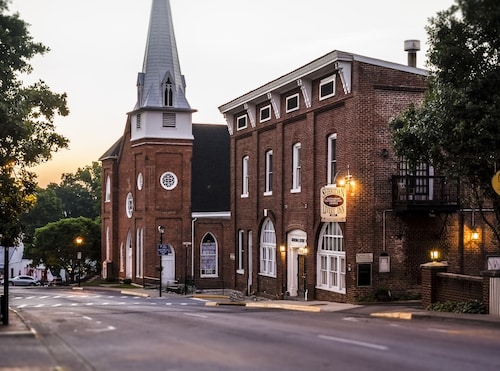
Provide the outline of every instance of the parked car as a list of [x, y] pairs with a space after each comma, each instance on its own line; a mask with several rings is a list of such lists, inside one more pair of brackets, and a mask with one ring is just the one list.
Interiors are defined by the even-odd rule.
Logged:
[[33, 277], [25, 275], [20, 275], [9, 279], [9, 284], [13, 286], [38, 286], [41, 284], [39, 280]]

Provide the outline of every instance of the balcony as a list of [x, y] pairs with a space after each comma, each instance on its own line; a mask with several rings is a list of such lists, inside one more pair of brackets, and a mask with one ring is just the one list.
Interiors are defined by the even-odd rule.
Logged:
[[393, 209], [397, 211], [453, 212], [459, 209], [459, 186], [457, 182], [452, 182], [441, 176], [392, 176]]

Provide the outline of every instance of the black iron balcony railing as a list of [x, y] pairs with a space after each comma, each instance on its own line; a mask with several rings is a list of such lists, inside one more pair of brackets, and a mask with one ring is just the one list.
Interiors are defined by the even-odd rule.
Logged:
[[441, 176], [392, 176], [393, 203], [393, 209], [399, 211], [436, 211], [451, 212], [459, 209], [459, 186], [457, 182], [450, 181]]

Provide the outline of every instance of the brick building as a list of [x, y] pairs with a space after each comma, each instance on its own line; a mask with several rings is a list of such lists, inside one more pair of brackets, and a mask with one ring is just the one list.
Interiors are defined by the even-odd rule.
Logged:
[[[275, 298], [313, 299], [349, 302], [366, 299], [381, 291], [404, 294], [420, 288], [420, 265], [429, 261], [430, 251], [438, 251], [454, 273], [477, 274], [484, 268], [484, 261], [493, 248], [489, 232], [481, 226], [474, 210], [460, 202], [459, 190], [456, 184], [434, 173], [432, 167], [424, 165], [411, 169], [393, 154], [388, 122], [411, 104], [421, 102], [426, 90], [427, 71], [415, 67], [416, 42], [408, 42], [409, 65], [402, 65], [335, 50], [219, 107], [228, 125], [192, 124], [192, 110], [185, 96], [185, 81], [180, 69], [168, 0], [153, 0], [144, 64], [137, 81], [137, 104], [128, 115], [123, 135], [101, 158], [103, 170], [102, 239], [103, 275], [134, 281], [169, 284], [194, 280], [198, 288], [227, 288]], [[479, 240], [472, 234], [479, 231]]]
[[[430, 252], [436, 250], [458, 270], [480, 271], [485, 248], [471, 239], [471, 210], [460, 209], [458, 186], [434, 174], [432, 167], [424, 165], [413, 171], [393, 155], [388, 122], [412, 103], [420, 103], [426, 89], [426, 71], [415, 67], [417, 42], [408, 40], [409, 65], [401, 65], [336, 50], [219, 107], [227, 122], [231, 137], [231, 200], [232, 220], [236, 242], [237, 271], [235, 285], [238, 289], [278, 297], [292, 297], [351, 302], [368, 298], [379, 291], [406, 294], [413, 289], [418, 290], [420, 282], [420, 265], [428, 261]], [[467, 265], [468, 257], [475, 257], [475, 264]], [[474, 249], [483, 248], [483, 255], [474, 253]]]

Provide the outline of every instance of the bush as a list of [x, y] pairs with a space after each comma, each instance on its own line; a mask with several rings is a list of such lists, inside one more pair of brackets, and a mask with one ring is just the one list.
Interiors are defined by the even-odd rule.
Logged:
[[486, 313], [486, 309], [484, 304], [477, 300], [468, 300], [470, 301], [460, 302], [447, 301], [445, 302], [437, 302], [432, 304], [427, 307], [427, 310], [434, 311], [446, 312], [459, 313], [478, 314], [482, 314]]
[[130, 278], [127, 278], [123, 280], [123, 284], [126, 285], [131, 285], [132, 281]]

